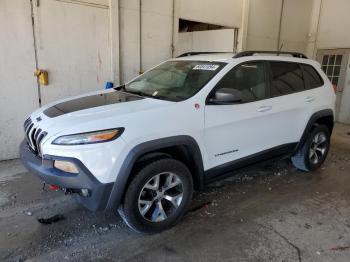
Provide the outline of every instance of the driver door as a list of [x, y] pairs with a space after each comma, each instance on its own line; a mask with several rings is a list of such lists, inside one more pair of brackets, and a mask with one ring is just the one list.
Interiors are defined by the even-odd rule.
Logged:
[[209, 98], [205, 110], [205, 141], [207, 152], [208, 166], [205, 167], [207, 170], [232, 161], [244, 158], [273, 147], [276, 146], [274, 136], [275, 136], [274, 127], [277, 124], [274, 117], [272, 105], [269, 100], [266, 62], [262, 61], [254, 61], [241, 64], [236, 66], [223, 77], [217, 85], [214, 90], [225, 88], [231, 88], [239, 91], [242, 99], [239, 103], [227, 104], [219, 104], [211, 103]]

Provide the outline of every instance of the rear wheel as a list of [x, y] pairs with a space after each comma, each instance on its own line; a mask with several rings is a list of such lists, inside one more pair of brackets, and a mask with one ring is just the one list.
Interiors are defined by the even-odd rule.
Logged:
[[329, 131], [327, 127], [323, 125], [318, 125], [313, 128], [301, 149], [291, 158], [294, 165], [297, 168], [304, 171], [312, 171], [316, 169], [322, 165], [326, 158], [329, 150], [330, 142], [330, 135]]
[[192, 198], [193, 184], [191, 175], [187, 167], [182, 163], [173, 159], [161, 159], [153, 162], [143, 167], [135, 176], [131, 182], [126, 192], [123, 202], [118, 211], [127, 225], [136, 231], [144, 233], [154, 233], [162, 231], [169, 228], [177, 223], [181, 218], [185, 212]]

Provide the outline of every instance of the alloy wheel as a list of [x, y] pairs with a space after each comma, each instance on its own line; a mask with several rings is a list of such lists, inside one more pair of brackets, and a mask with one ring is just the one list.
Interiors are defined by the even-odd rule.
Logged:
[[309, 159], [312, 164], [317, 165], [324, 157], [326, 153], [328, 145], [327, 140], [326, 134], [322, 132], [318, 132], [320, 133], [316, 133], [311, 143], [309, 150]]
[[154, 222], [160, 222], [165, 220], [174, 213], [180, 205], [182, 201], [183, 197], [183, 183], [179, 177], [175, 174], [171, 172], [166, 172], [155, 175], [143, 186], [138, 199], [138, 207], [139, 211], [143, 218], [149, 221]]

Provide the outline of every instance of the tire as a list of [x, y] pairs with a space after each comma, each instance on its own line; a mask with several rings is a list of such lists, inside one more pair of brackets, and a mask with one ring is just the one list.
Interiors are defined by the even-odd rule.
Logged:
[[146, 165], [139, 170], [130, 183], [126, 191], [123, 201], [118, 210], [119, 213], [126, 224], [136, 232], [149, 234], [153, 233], [157, 233], [170, 228], [179, 222], [179, 221], [186, 211], [192, 198], [193, 190], [193, 183], [191, 174], [187, 167], [181, 162], [170, 158], [157, 160]]
[[[294, 166], [298, 169], [308, 172], [315, 170], [321, 166], [325, 160], [327, 156], [329, 150], [330, 144], [330, 133], [328, 128], [324, 125], [317, 125], [312, 129], [303, 145], [295, 155], [291, 159]], [[318, 144], [318, 146], [315, 145]]]

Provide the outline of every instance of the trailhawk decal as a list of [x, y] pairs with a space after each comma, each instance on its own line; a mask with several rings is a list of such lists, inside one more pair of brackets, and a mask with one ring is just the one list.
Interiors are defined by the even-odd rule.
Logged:
[[197, 65], [193, 67], [193, 70], [201, 70], [214, 71], [218, 69], [219, 67], [219, 65], [211, 64], [199, 64], [201, 65]]
[[223, 156], [224, 155], [234, 153], [239, 151], [240, 150], [237, 149], [233, 150], [221, 153], [216, 154], [215, 157]]

